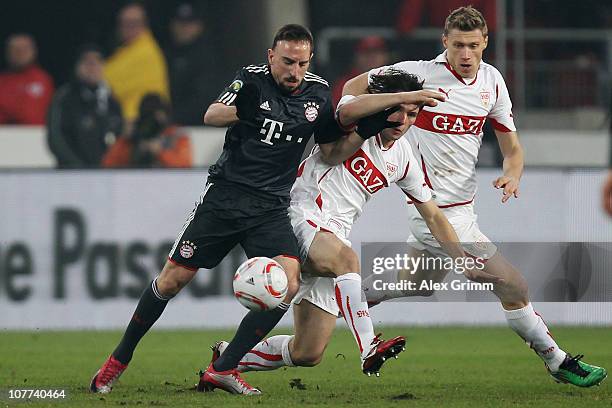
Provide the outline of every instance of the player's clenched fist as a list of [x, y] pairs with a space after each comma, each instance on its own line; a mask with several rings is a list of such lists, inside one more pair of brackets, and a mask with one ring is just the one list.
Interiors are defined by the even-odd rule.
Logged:
[[498, 189], [503, 188], [502, 204], [503, 203], [507, 202], [510, 197], [513, 196], [518, 199], [519, 191], [518, 189], [519, 185], [519, 180], [514, 177], [505, 176], [501, 176], [493, 182], [493, 186]]
[[240, 120], [247, 121], [254, 121], [259, 106], [260, 92], [257, 86], [251, 83], [246, 83], [239, 91], [235, 101], [235, 105], [237, 110], [237, 115]]

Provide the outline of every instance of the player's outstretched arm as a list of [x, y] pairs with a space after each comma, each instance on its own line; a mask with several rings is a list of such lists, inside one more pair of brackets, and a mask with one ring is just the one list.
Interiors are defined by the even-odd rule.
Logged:
[[524, 157], [523, 150], [516, 132], [503, 132], [495, 130], [498, 141], [503, 157], [503, 175], [493, 182], [493, 186], [498, 189], [503, 188], [502, 204], [506, 202], [513, 196], [518, 199], [519, 193], [519, 185], [523, 170], [524, 164]]
[[[364, 141], [374, 136], [379, 133], [384, 129], [401, 125], [401, 123], [388, 120], [389, 116], [401, 108], [398, 106], [377, 112], [368, 116], [363, 117], [356, 122], [356, 129], [354, 124], [350, 125], [356, 130], [333, 142], [326, 145], [319, 143], [323, 156], [323, 161], [330, 165], [337, 165], [350, 157], [360, 148]], [[337, 127], [338, 122], [334, 121]]]
[[322, 158], [324, 162], [331, 166], [339, 164], [353, 155], [363, 144], [365, 139], [354, 132], [351, 133], [344, 136], [335, 142], [323, 144], [318, 144], [322, 154]]
[[343, 97], [338, 107], [337, 116], [338, 122], [344, 129], [357, 127], [355, 131], [332, 143], [320, 145], [324, 161], [330, 165], [336, 165], [351, 157], [361, 146], [365, 140], [377, 134], [384, 129], [397, 126], [402, 123], [389, 121], [388, 117], [403, 106], [408, 112], [416, 109], [421, 105], [435, 106], [438, 100], [443, 101], [445, 97], [441, 93], [422, 90], [418, 91], [361, 95], [356, 97], [351, 95]]
[[366, 94], [368, 89], [368, 73], [366, 72], [353, 78], [346, 82], [343, 88], [343, 95], [359, 95]]
[[238, 121], [239, 119], [237, 115], [237, 108], [234, 106], [228, 106], [222, 103], [217, 102], [213, 102], [208, 108], [204, 116], [204, 124], [208, 126], [222, 127], [226, 127]]
[[[428, 90], [419, 90], [420, 91], [372, 94], [362, 94], [338, 106], [338, 120], [342, 126], [347, 127], [365, 117], [395, 106], [403, 105], [407, 111], [411, 111], [424, 105], [429, 106], [436, 106], [439, 101], [445, 101], [445, 96], [441, 93]], [[349, 99], [350, 97], [345, 95]]]
[[[454, 259], [464, 258], [465, 254], [458, 237], [454, 229], [451, 225], [446, 217], [436, 205], [434, 200], [430, 200], [422, 203], [414, 203], [417, 209], [425, 221], [429, 229], [434, 237], [449, 256]], [[464, 275], [469, 279], [478, 282], [487, 282], [498, 283], [503, 281], [503, 279], [487, 273], [480, 269], [465, 269]]]

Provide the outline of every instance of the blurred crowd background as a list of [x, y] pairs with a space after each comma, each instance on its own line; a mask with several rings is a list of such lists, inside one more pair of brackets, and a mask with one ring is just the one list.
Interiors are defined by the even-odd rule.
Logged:
[[[513, 100], [520, 133], [526, 132], [534, 156], [527, 156], [528, 164], [602, 166], [606, 164], [611, 95], [612, 35], [612, 2], [597, 0], [437, 0], [433, 1], [417, 0], [248, 0], [214, 1], [147, 0], [139, 3], [114, 0], [81, 2], [26, 0], [7, 3], [0, 15], [0, 39], [5, 48], [0, 77], [0, 167], [20, 166], [20, 154], [30, 167], [88, 168], [109, 167], [187, 167], [212, 164], [201, 153], [219, 146], [195, 139], [208, 137], [202, 123], [202, 113], [230, 81], [241, 66], [264, 62], [275, 29], [291, 21], [309, 26], [315, 37], [315, 56], [311, 70], [329, 80], [336, 102], [347, 79], [371, 68], [405, 59], [433, 59], [442, 50], [440, 42], [441, 28], [448, 11], [469, 3], [482, 11], [490, 25], [489, 45], [484, 58], [504, 72]], [[480, 161], [486, 165], [497, 165], [500, 157], [489, 133]], [[44, 141], [41, 156], [26, 157], [38, 139]], [[22, 134], [14, 126], [39, 126]], [[210, 140], [223, 136], [211, 133]], [[582, 146], [587, 152], [575, 153]]]

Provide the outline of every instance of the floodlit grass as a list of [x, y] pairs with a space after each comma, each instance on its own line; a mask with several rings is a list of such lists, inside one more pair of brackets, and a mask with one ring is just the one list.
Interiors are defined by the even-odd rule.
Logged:
[[[358, 354], [353, 339], [347, 330], [337, 330], [320, 365], [313, 368], [290, 368], [270, 372], [245, 374], [245, 379], [265, 393], [259, 397], [234, 396], [218, 390], [213, 393], [198, 393], [194, 391], [198, 370], [208, 364], [210, 357], [209, 345], [219, 339], [230, 339], [233, 331], [172, 331], [152, 330], [142, 341], [129, 368], [122, 377], [111, 394], [101, 395], [88, 393], [89, 380], [119, 340], [121, 333], [116, 331], [32, 332], [0, 331], [0, 406], [113, 407], [117, 406], [214, 407], [238, 407], [263, 406], [267, 408], [300, 406], [435, 407], [577, 407], [612, 406], [612, 387], [608, 379], [599, 387], [584, 389], [554, 383], [545, 370], [541, 360], [508, 328], [463, 327], [459, 328], [388, 328], [384, 330], [385, 338], [402, 334], [407, 337], [407, 349], [398, 360], [391, 360], [383, 367], [380, 378], [364, 376], [360, 371]], [[585, 354], [585, 361], [612, 369], [612, 328], [557, 328], [554, 332], [555, 337], [568, 352]], [[7, 398], [7, 389], [65, 389], [68, 397], [63, 401], [12, 401]], [[286, 333], [290, 330], [280, 330], [276, 333]]]

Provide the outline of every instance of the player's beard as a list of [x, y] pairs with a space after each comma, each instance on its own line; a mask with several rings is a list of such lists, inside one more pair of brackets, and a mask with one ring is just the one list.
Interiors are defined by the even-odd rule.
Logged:
[[[290, 77], [285, 79], [285, 80], [281, 85], [281, 86], [284, 90], [288, 92], [292, 92], [296, 90], [299, 86], [301, 82], [302, 81], [299, 81], [295, 78]], [[290, 78], [291, 80], [295, 79], [296, 82], [289, 82]]]

